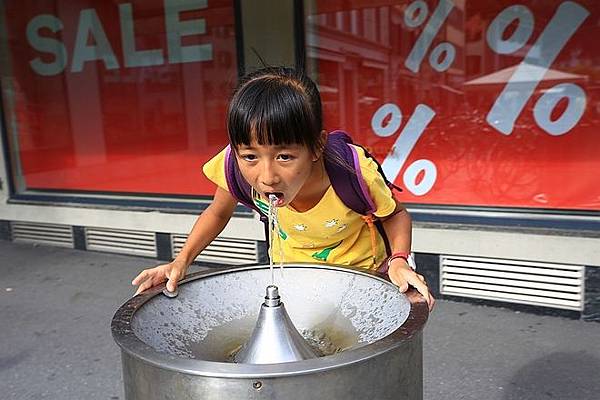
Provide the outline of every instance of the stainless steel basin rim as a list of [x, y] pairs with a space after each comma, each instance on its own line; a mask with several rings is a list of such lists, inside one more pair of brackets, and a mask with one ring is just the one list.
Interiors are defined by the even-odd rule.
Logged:
[[[395, 349], [414, 335], [422, 330], [428, 316], [427, 304], [422, 296], [414, 290], [410, 290], [405, 294], [411, 305], [409, 314], [404, 324], [390, 334], [372, 343], [355, 347], [333, 355], [306, 360], [277, 364], [240, 364], [184, 358], [158, 351], [138, 338], [130, 325], [136, 311], [155, 296], [162, 296], [163, 285], [152, 288], [144, 293], [129, 300], [115, 313], [111, 326], [114, 339], [124, 352], [142, 361], [160, 368], [192, 375], [229, 378], [270, 378], [310, 374], [339, 368], [366, 360]], [[285, 268], [303, 268], [332, 270], [363, 275], [392, 285], [386, 277], [368, 270], [331, 265], [294, 263], [286, 264]], [[189, 276], [179, 284], [184, 285], [189, 282], [218, 275], [269, 268], [263, 264], [250, 266], [204, 271]]]

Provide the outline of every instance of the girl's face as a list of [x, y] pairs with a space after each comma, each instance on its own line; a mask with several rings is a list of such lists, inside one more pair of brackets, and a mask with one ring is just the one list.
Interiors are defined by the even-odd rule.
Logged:
[[276, 206], [281, 207], [290, 204], [298, 195], [302, 189], [310, 185], [320, 165], [317, 161], [319, 157], [303, 145], [285, 145], [281, 146], [269, 145], [259, 145], [254, 139], [249, 146], [242, 145], [237, 149], [236, 156], [241, 173], [247, 181], [263, 198], [268, 200], [270, 194], [276, 195], [278, 200]]

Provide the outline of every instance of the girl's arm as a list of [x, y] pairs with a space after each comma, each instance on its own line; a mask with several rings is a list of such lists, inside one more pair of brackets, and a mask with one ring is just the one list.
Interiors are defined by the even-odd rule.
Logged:
[[181, 251], [172, 262], [142, 271], [132, 282], [132, 285], [139, 285], [135, 294], [139, 294], [149, 288], [157, 285], [167, 280], [167, 290], [171, 291], [175, 291], [178, 281], [184, 277], [189, 266], [194, 260], [214, 239], [224, 228], [233, 214], [237, 201], [228, 191], [219, 187], [216, 191], [212, 203], [199, 215]]
[[[412, 220], [406, 209], [396, 200], [396, 208], [392, 215], [382, 219], [383, 226], [389, 241], [392, 254], [400, 252], [410, 254], [411, 250], [412, 234]], [[416, 273], [403, 258], [398, 257], [393, 259], [389, 264], [388, 275], [391, 281], [399, 287], [403, 293], [407, 290], [409, 284], [417, 289], [423, 295], [427, 302], [430, 310], [433, 308], [435, 301], [428, 289], [427, 285], [423, 276]]]

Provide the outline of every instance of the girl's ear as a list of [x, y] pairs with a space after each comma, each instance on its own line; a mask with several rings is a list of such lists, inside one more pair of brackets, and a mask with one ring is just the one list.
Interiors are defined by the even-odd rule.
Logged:
[[313, 155], [313, 162], [315, 162], [320, 159], [321, 156], [324, 150], [327, 139], [328, 134], [326, 130], [322, 130], [320, 134], [319, 146], [318, 147], [317, 153]]

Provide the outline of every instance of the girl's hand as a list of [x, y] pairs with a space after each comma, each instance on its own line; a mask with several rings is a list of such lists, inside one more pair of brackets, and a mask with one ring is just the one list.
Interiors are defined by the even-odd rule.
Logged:
[[188, 266], [183, 262], [176, 259], [170, 263], [161, 265], [156, 267], [144, 270], [134, 278], [131, 285], [139, 285], [135, 293], [137, 295], [148, 289], [157, 285], [165, 281], [168, 281], [166, 286], [168, 291], [173, 292], [176, 290], [178, 281], [184, 277]]
[[430, 311], [434, 308], [435, 300], [429, 291], [425, 279], [422, 275], [418, 274], [408, 265], [407, 261], [402, 258], [394, 258], [389, 265], [388, 275], [393, 284], [398, 286], [401, 292], [404, 292], [408, 290], [408, 285], [412, 286], [420, 293], [421, 293], [427, 302]]

